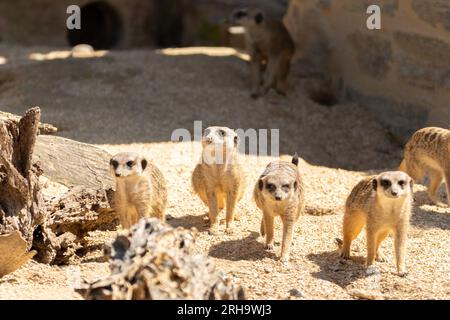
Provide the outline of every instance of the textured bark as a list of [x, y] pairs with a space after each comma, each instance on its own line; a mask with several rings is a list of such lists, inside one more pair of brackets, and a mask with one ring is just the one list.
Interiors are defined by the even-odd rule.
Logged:
[[38, 252], [36, 257], [40, 262], [59, 265], [74, 262], [78, 259], [77, 251], [86, 245], [86, 237], [89, 232], [97, 230], [115, 230], [119, 224], [117, 216], [111, 208], [112, 190], [107, 190], [96, 188], [90, 188], [82, 186], [77, 186], [72, 188], [60, 198], [51, 203], [46, 204], [46, 208], [48, 216], [45, 225], [36, 232], [34, 242], [34, 247]]
[[179, 228], [175, 229], [154, 218], [146, 218], [141, 220], [129, 230], [117, 236], [110, 248], [106, 249], [106, 254], [109, 259], [112, 275], [90, 284], [85, 283], [77, 291], [86, 299], [106, 299], [110, 300], [137, 299], [245, 299], [244, 290], [239, 286], [234, 284], [215, 269], [214, 265], [209, 258], [193, 253], [194, 237], [193, 232]]
[[[58, 129], [54, 126], [50, 124], [46, 123], [39, 123], [38, 128], [38, 133], [43, 135], [50, 134], [54, 134], [56, 133]], [[8, 120], [17, 123], [19, 122], [21, 117], [7, 112], [0, 111], [0, 121]]]
[[[45, 214], [41, 207], [42, 199], [40, 191], [39, 178], [41, 171], [38, 165], [32, 163], [32, 156], [39, 125], [40, 115], [40, 109], [36, 107], [28, 110], [24, 116], [18, 121], [7, 119], [0, 121], [0, 235], [6, 235], [2, 239], [3, 244], [0, 248], [0, 256], [7, 257], [16, 254], [26, 258], [31, 256], [23, 253], [31, 248], [33, 240], [33, 236], [35, 229], [45, 221]], [[17, 231], [25, 243], [23, 249], [17, 237]], [[8, 272], [13, 271], [11, 267], [0, 265], [0, 269], [5, 268]], [[2, 262], [8, 264], [6, 257]], [[6, 243], [10, 241], [10, 249]], [[20, 265], [25, 261], [21, 261], [16, 265]]]
[[66, 186], [73, 186], [82, 185], [88, 187], [108, 189], [115, 184], [109, 173], [109, 162], [111, 155], [107, 152], [95, 146], [60, 137], [59, 136], [38, 136], [34, 156], [34, 161], [39, 161], [43, 170], [43, 175], [51, 180], [62, 184]]
[[7, 274], [16, 270], [26, 263], [34, 256], [36, 252], [32, 251], [28, 252], [27, 247], [26, 241], [22, 238], [19, 231], [15, 231], [5, 235], [0, 235], [0, 278]]

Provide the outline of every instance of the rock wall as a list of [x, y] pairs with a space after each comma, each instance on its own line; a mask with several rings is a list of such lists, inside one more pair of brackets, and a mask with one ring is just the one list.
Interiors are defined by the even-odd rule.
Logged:
[[[450, 1], [446, 0], [291, 0], [288, 11], [284, 19], [287, 26], [295, 40], [298, 48], [298, 55], [332, 79], [342, 81], [346, 96], [360, 102], [380, 118], [394, 135], [402, 142], [417, 128], [426, 125], [434, 125], [448, 128], [450, 124]], [[381, 9], [381, 30], [369, 30], [365, 25], [369, 16], [366, 12], [367, 6], [377, 4]]]

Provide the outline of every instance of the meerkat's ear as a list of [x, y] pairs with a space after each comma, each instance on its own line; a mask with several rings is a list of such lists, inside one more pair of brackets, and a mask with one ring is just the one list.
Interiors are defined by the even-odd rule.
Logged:
[[376, 178], [375, 177], [372, 181], [372, 185], [374, 190], [376, 191], [378, 186], [378, 182]]
[[236, 147], [239, 145], [240, 141], [239, 135], [235, 132], [234, 141], [235, 148]]
[[147, 166], [147, 160], [144, 158], [142, 158], [141, 163], [142, 170], [146, 170], [145, 169]]
[[413, 178], [410, 177], [410, 187], [412, 194], [413, 192], [414, 181]]
[[297, 166], [298, 166], [299, 161], [299, 157], [297, 153], [295, 153], [292, 159], [292, 163]]
[[262, 191], [264, 186], [264, 183], [261, 177], [258, 181], [258, 187], [260, 191]]
[[263, 13], [259, 12], [255, 15], [254, 19], [256, 24], [260, 24], [264, 19], [264, 17]]

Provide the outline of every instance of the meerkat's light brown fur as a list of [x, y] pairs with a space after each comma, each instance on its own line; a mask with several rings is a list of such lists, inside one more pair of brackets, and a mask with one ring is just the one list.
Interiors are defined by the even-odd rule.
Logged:
[[239, 137], [235, 131], [226, 127], [208, 127], [204, 132], [202, 139], [203, 148], [201, 161], [195, 168], [192, 177], [192, 185], [194, 190], [209, 209], [208, 215], [210, 223], [210, 233], [215, 234], [218, 229], [218, 215], [221, 210], [226, 207], [226, 232], [231, 234], [235, 211], [236, 204], [242, 199], [246, 185], [246, 175], [241, 165], [238, 160], [238, 153]]
[[167, 194], [166, 183], [163, 174], [155, 165], [136, 153], [126, 152], [114, 155], [110, 161], [110, 170], [116, 181], [116, 190], [114, 194], [114, 208], [118, 215], [123, 227], [127, 229], [138, 222], [141, 217], [156, 217], [163, 221], [165, 220], [165, 216], [164, 212], [167, 205]]
[[266, 249], [273, 249], [274, 237], [274, 219], [277, 215], [281, 218], [283, 225], [283, 236], [281, 252], [281, 261], [286, 262], [289, 260], [290, 246], [292, 242], [295, 223], [303, 213], [305, 205], [304, 200], [304, 186], [298, 170], [298, 156], [294, 156], [291, 163], [284, 161], [275, 161], [270, 163], [260, 177], [254, 188], [253, 196], [256, 204], [263, 212], [260, 231], [262, 236], [266, 235]]
[[243, 26], [246, 33], [246, 44], [250, 59], [251, 79], [252, 85], [251, 96], [254, 98], [267, 93], [272, 87], [281, 95], [286, 95], [287, 85], [287, 78], [289, 73], [291, 61], [295, 51], [295, 45], [288, 31], [282, 21], [267, 19], [263, 12], [257, 9], [251, 9], [243, 8], [234, 11], [231, 16], [230, 22]]
[[446, 205], [438, 201], [436, 194], [437, 189], [444, 179], [446, 184], [448, 205], [450, 205], [450, 130], [436, 127], [430, 127], [421, 129], [414, 133], [410, 140], [407, 143], [404, 150], [404, 158], [399, 169], [407, 173], [417, 181], [421, 180], [427, 174], [430, 179], [430, 183], [428, 187], [428, 194], [431, 200], [436, 204], [442, 206]]
[[367, 267], [373, 265], [375, 260], [384, 261], [385, 258], [380, 249], [381, 242], [387, 237], [390, 232], [394, 232], [394, 243], [398, 274], [402, 275], [406, 274], [405, 260], [407, 235], [412, 208], [413, 196], [413, 181], [406, 173], [398, 171], [391, 171], [382, 173], [376, 176], [366, 177], [355, 186], [347, 199], [343, 223], [343, 239], [342, 243], [341, 256], [345, 258], [349, 258], [351, 244], [361, 231], [366, 224], [367, 246], [367, 258], [366, 263]]

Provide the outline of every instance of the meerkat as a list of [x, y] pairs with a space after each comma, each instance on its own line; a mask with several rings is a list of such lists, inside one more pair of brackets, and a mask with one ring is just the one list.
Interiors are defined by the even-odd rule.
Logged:
[[143, 157], [135, 153], [127, 152], [117, 154], [110, 159], [110, 170], [116, 181], [116, 190], [114, 194], [114, 208], [118, 215], [123, 228], [127, 229], [136, 223], [143, 217], [156, 217], [163, 221], [165, 220], [165, 216], [164, 212], [167, 204], [167, 196], [166, 183], [163, 174], [153, 163], [149, 162]]
[[405, 172], [417, 181], [421, 180], [427, 173], [431, 181], [428, 187], [428, 194], [430, 199], [436, 204], [440, 206], [446, 206], [437, 200], [436, 192], [442, 181], [445, 180], [448, 204], [450, 207], [450, 130], [436, 127], [429, 127], [418, 130], [414, 133], [410, 140], [406, 143], [404, 151], [404, 158], [400, 166], [399, 170]]
[[200, 163], [195, 167], [192, 177], [192, 185], [194, 190], [209, 209], [208, 215], [210, 223], [210, 233], [213, 234], [217, 233], [218, 227], [218, 222], [217, 217], [220, 211], [226, 207], [226, 233], [232, 233], [232, 226], [234, 218], [236, 204], [240, 201], [243, 196], [246, 184], [246, 176], [242, 166], [238, 160], [238, 155], [239, 137], [235, 131], [226, 127], [219, 127], [215, 126], [206, 128], [202, 137], [202, 157]]
[[267, 93], [273, 87], [279, 95], [286, 95], [287, 85], [287, 79], [290, 69], [291, 61], [295, 51], [295, 45], [287, 29], [284, 25], [282, 21], [267, 19], [264, 13], [261, 10], [244, 8], [235, 10], [231, 15], [230, 22], [237, 25], [244, 27], [245, 31], [247, 50], [250, 56], [251, 84], [251, 97], [256, 98]]
[[269, 164], [259, 178], [254, 188], [254, 199], [258, 208], [262, 210], [263, 214], [260, 230], [261, 235], [266, 237], [266, 249], [272, 250], [274, 247], [274, 217], [280, 216], [283, 226], [283, 235], [280, 259], [283, 263], [289, 262], [290, 247], [292, 242], [295, 223], [303, 213], [305, 205], [304, 200], [304, 186], [298, 170], [298, 157], [296, 153], [292, 159], [291, 163], [284, 161], [274, 161]]
[[380, 248], [381, 243], [392, 231], [394, 234], [394, 242], [396, 261], [398, 274], [402, 276], [406, 275], [405, 259], [407, 235], [412, 208], [413, 198], [413, 179], [403, 172], [399, 171], [388, 171], [375, 176], [366, 177], [355, 186], [348, 197], [346, 201], [345, 211], [343, 221], [343, 241], [336, 239], [342, 246], [340, 254], [342, 258], [350, 258], [350, 253], [351, 243], [358, 236], [365, 224], [366, 227], [367, 243], [367, 252], [366, 265], [368, 268], [373, 265], [375, 260], [380, 261], [387, 261]]

